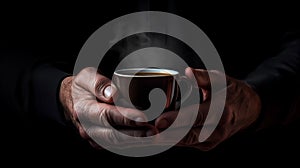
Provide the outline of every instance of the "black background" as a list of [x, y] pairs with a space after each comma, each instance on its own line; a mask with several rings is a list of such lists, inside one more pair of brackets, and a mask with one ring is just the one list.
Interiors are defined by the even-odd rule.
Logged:
[[[271, 3], [255, 3], [251, 2], [235, 3], [224, 3], [212, 2], [208, 4], [203, 2], [167, 1], [163, 2], [155, 1], [110, 1], [91, 3], [75, 2], [65, 3], [21, 3], [1, 4], [1, 47], [3, 51], [12, 51], [20, 55], [19, 59], [24, 61], [13, 60], [1, 54], [1, 63], [12, 63], [12, 68], [1, 72], [3, 78], [0, 80], [7, 80], [5, 77], [16, 68], [26, 66], [27, 56], [39, 58], [49, 57], [61, 60], [75, 60], [80, 49], [87, 38], [102, 25], [115, 18], [135, 11], [150, 10], [168, 11], [182, 16], [196, 24], [207, 34], [217, 49], [222, 59], [227, 74], [241, 80], [261, 62], [269, 57], [276, 55], [280, 48], [280, 42], [283, 32], [299, 30], [299, 19], [300, 13], [297, 5], [285, 2]], [[237, 165], [237, 160], [245, 164], [264, 162], [265, 163], [297, 163], [297, 153], [300, 147], [298, 143], [299, 124], [294, 124], [284, 127], [271, 128], [255, 134], [243, 134], [237, 135], [226, 141], [210, 152], [203, 152], [193, 149], [174, 148], [156, 156], [145, 158], [129, 158], [116, 155], [106, 151], [98, 151], [93, 149], [76, 135], [66, 129], [52, 123], [42, 129], [36, 128], [19, 127], [18, 120], [3, 117], [3, 134], [1, 135], [3, 148], [6, 148], [5, 155], [16, 160], [26, 158], [24, 163], [37, 164], [37, 160], [59, 165], [61, 160], [67, 163], [95, 163], [101, 165], [112, 160], [119, 160], [138, 165], [136, 161], [146, 161], [142, 164], [150, 162], [158, 164], [157, 160], [168, 162], [188, 162], [198, 166], [222, 163]], [[2, 113], [14, 113], [14, 107], [2, 97]], [[6, 86], [0, 85], [1, 91]], [[10, 121], [8, 125], [5, 121]], [[11, 117], [15, 115], [7, 115]]]

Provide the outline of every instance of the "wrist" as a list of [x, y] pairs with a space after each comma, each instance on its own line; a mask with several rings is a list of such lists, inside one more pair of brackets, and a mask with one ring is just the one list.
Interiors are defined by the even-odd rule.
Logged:
[[252, 94], [251, 99], [255, 101], [256, 108], [254, 108], [253, 112], [257, 112], [258, 114], [256, 118], [256, 120], [255, 118], [251, 124], [250, 124], [246, 130], [250, 131], [251, 132], [255, 132], [259, 130], [259, 127], [261, 123], [263, 118], [262, 115], [263, 117], [262, 110], [262, 103], [260, 95], [258, 94], [256, 90], [253, 86], [246, 82], [245, 83], [250, 90], [251, 90]]
[[69, 121], [71, 120], [69, 115], [68, 111], [73, 108], [72, 96], [71, 92], [72, 90], [72, 86], [73, 76], [69, 76], [65, 78], [64, 78], [61, 83], [60, 87], [59, 96], [60, 103], [62, 107], [63, 112], [66, 120]]

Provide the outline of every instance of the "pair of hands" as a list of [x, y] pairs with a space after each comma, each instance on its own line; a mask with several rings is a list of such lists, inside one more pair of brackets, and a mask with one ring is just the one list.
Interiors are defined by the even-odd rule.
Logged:
[[[174, 111], [164, 113], [155, 120], [155, 126], [143, 121], [147, 121], [146, 116], [141, 112], [135, 109], [113, 106], [113, 99], [117, 94], [117, 89], [112, 85], [109, 79], [97, 73], [96, 69], [92, 68], [84, 68], [78, 75], [65, 78], [62, 82], [60, 89], [60, 100], [65, 110], [65, 114], [66, 118], [71, 120], [78, 130], [81, 137], [89, 141], [92, 146], [96, 148], [102, 148], [93, 140], [98, 139], [110, 146], [118, 147], [122, 148], [128, 146], [128, 136], [143, 137], [154, 135], [167, 128], [171, 125], [176, 118], [178, 112]], [[209, 129], [203, 124], [209, 111], [211, 93], [210, 86], [211, 82], [207, 70], [186, 68], [186, 76], [191, 79], [195, 76], [198, 87], [202, 90], [203, 96], [203, 101], [201, 105], [197, 104], [182, 108], [183, 112], [188, 114], [190, 110], [195, 108], [199, 109], [196, 120], [186, 136], [176, 145], [181, 146], [195, 147], [201, 150], [210, 150], [237, 132], [250, 126], [259, 116], [261, 106], [259, 97], [252, 88], [245, 83], [227, 76], [227, 88], [220, 90], [217, 94], [221, 94], [227, 90], [227, 95], [223, 114], [215, 130], [205, 142], [199, 142], [198, 137], [202, 129]], [[215, 84], [223, 73], [216, 71], [210, 71], [211, 78]], [[180, 131], [180, 129], [188, 125], [189, 123], [182, 122], [176, 125], [174, 131]], [[172, 137], [159, 137], [167, 142], [172, 141]], [[186, 115], [185, 121], [191, 121], [191, 115]], [[135, 146], [134, 142], [130, 141], [130, 146]], [[135, 120], [128, 119], [133, 117]], [[117, 129], [112, 129], [112, 126]]]

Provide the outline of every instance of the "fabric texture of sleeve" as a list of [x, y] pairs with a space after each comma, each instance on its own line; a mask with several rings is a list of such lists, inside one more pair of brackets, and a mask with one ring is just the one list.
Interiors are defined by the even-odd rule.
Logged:
[[300, 118], [299, 105], [299, 98], [300, 59], [300, 41], [299, 34], [294, 33], [287, 36], [282, 48], [281, 52], [276, 56], [267, 60], [258, 66], [256, 70], [249, 74], [245, 81], [256, 90], [260, 97], [262, 102], [262, 112], [258, 122], [258, 129], [265, 128], [272, 126], [284, 124], [288, 124]]
[[41, 65], [37, 67], [33, 70], [32, 77], [32, 104], [33, 110], [35, 113], [37, 117], [39, 117], [50, 120], [56, 121], [62, 124], [65, 124], [65, 119], [62, 108], [59, 101], [59, 90], [61, 81], [66, 77], [70, 75], [49, 64], [44, 64], [46, 65]]

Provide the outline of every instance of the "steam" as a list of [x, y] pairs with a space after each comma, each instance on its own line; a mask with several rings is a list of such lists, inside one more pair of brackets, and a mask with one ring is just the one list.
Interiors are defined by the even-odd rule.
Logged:
[[[128, 26], [123, 23], [119, 23], [115, 28], [115, 33], [116, 35], [114, 39], [110, 41], [111, 46], [114, 47], [113, 45], [117, 45], [114, 49], [119, 55], [117, 56], [123, 55], [123, 60], [121, 60], [115, 70], [129, 68], [142, 68], [151, 67], [172, 69], [183, 73], [185, 68], [187, 67], [186, 63], [175, 53], [171, 51], [173, 47], [175, 48], [179, 46], [173, 46], [173, 42], [167, 36], [162, 34], [160, 35], [149, 32], [136, 31], [136, 29], [141, 30], [146, 26], [152, 25], [148, 22], [149, 18], [144, 18], [138, 21], [133, 25]], [[116, 41], [122, 37], [126, 37], [121, 40], [123, 42]], [[137, 26], [134, 28], [132, 27]], [[135, 33], [140, 32], [142, 33]]]
[[[199, 57], [195, 54], [183, 47], [175, 38], [167, 36], [168, 32], [172, 32], [172, 30], [177, 30], [181, 31], [181, 25], [173, 21], [172, 18], [168, 19], [166, 25], [160, 35], [156, 35], [152, 32], [143, 32], [148, 28], [150, 28], [146, 30], [152, 30], [152, 27], [157, 26], [163, 26], [156, 23], [151, 23], [154, 19], [148, 14], [138, 16], [134, 22], [130, 22], [130, 25], [126, 22], [120, 22], [114, 26], [114, 31], [115, 37], [109, 41], [110, 47], [113, 48], [115, 55], [111, 55], [112, 57], [119, 58], [117, 65], [115, 70], [127, 68], [142, 68], [151, 67], [172, 69], [177, 71], [183, 74], [186, 67], [190, 66], [195, 67], [199, 67], [200, 64], [203, 68], [201, 61], [193, 59], [193, 57], [198, 59]], [[150, 1], [146, 1], [137, 5], [140, 10], [150, 10]], [[176, 11], [176, 7], [175, 2], [169, 1], [165, 4], [167, 10], [172, 12]], [[189, 60], [182, 60], [186, 58], [189, 57]], [[170, 24], [167, 23], [170, 21]]]
[[165, 48], [151, 47], [147, 47], [149, 48], [145, 48], [134, 51], [123, 59], [118, 66], [117, 69], [136, 68], [157, 67], [157, 68], [172, 69], [177, 71], [181, 73], [182, 75], [184, 72], [184, 70], [187, 66], [187, 64], [177, 55], [173, 52], [169, 50], [163, 49]]

